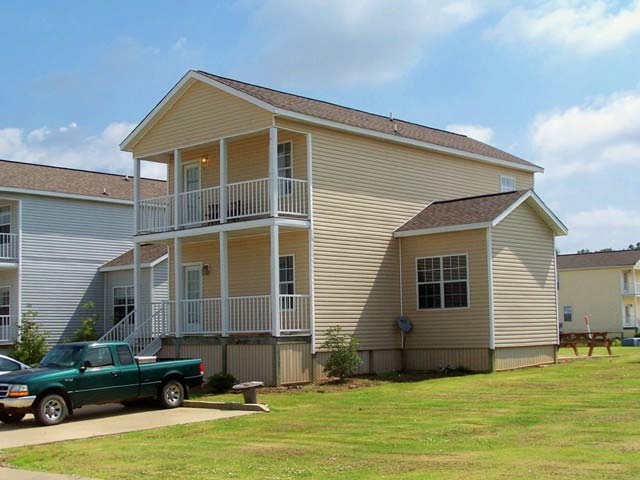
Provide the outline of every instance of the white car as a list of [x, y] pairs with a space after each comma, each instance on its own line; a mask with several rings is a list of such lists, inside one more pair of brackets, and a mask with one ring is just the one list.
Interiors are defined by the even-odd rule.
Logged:
[[15, 371], [29, 369], [30, 367], [16, 360], [6, 356], [0, 354], [0, 375]]

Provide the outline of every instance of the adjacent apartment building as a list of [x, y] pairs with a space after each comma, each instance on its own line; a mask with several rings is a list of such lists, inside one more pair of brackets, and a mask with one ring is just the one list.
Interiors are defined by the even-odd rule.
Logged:
[[[104, 285], [99, 266], [132, 248], [133, 220], [133, 179], [124, 176], [1, 160], [0, 165], [0, 351], [9, 350], [15, 339], [22, 313], [29, 308], [38, 313], [37, 320], [52, 344], [68, 337], [79, 327], [80, 318], [96, 313], [102, 318], [104, 299]], [[166, 194], [166, 182], [142, 179], [140, 183], [141, 195], [151, 197]], [[82, 306], [91, 301], [96, 305], [93, 310], [85, 311]], [[101, 320], [97, 327], [102, 330], [103, 324]]]
[[558, 255], [557, 259], [559, 288], [559, 316], [562, 332], [572, 333], [588, 331], [583, 317], [589, 316], [591, 330], [606, 332], [612, 337], [634, 336], [637, 332], [640, 320], [638, 309], [640, 293], [640, 249], [619, 251]]
[[170, 302], [136, 303], [135, 323], [114, 327], [140, 352], [171, 356], [201, 356], [209, 373], [226, 370], [242, 380], [262, 380], [271, 385], [321, 379], [328, 354], [321, 349], [327, 329], [337, 324], [359, 339], [362, 373], [400, 369], [402, 356], [398, 317], [409, 317], [414, 327], [407, 339], [406, 362], [409, 369], [422, 370], [454, 365], [481, 372], [554, 362], [558, 342], [554, 237], [566, 234], [566, 228], [534, 192], [534, 174], [543, 169], [525, 160], [465, 136], [278, 91], [198, 71], [189, 71], [120, 145], [133, 154], [137, 187], [141, 160], [166, 164], [170, 192], [147, 200], [135, 193], [134, 277], [142, 276], [142, 247], [149, 244], [168, 246]]

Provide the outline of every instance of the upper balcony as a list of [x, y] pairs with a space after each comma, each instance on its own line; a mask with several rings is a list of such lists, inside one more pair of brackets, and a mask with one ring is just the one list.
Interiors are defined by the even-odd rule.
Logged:
[[160, 161], [168, 165], [169, 192], [166, 196], [136, 200], [137, 217], [136, 234], [141, 235], [210, 226], [226, 223], [282, 216], [306, 220], [310, 213], [310, 191], [308, 181], [310, 141], [306, 135], [272, 127], [252, 134], [220, 139], [209, 144], [187, 149], [177, 149], [170, 153], [145, 160]]

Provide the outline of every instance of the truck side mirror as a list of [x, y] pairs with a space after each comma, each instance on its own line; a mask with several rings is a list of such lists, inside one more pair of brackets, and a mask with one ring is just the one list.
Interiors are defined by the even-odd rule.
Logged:
[[82, 372], [86, 371], [87, 369], [91, 367], [91, 362], [87, 360], [84, 360], [82, 365], [79, 370]]

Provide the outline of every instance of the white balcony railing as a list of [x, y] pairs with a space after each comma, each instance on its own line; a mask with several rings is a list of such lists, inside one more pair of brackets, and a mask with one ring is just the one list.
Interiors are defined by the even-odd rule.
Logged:
[[174, 227], [173, 215], [174, 195], [165, 196], [142, 200], [138, 202], [138, 233], [151, 233], [168, 231]]
[[635, 291], [633, 283], [630, 284], [622, 285], [622, 294], [625, 295], [633, 295], [635, 294], [640, 295], [640, 283], [636, 283]]
[[186, 300], [180, 302], [180, 308], [181, 330], [183, 334], [220, 334], [222, 329], [221, 312], [221, 300], [218, 298], [208, 298], [210, 299]]
[[16, 325], [16, 319], [9, 315], [0, 315], [0, 343], [6, 343], [10, 342], [14, 340], [17, 332]]
[[271, 304], [269, 295], [263, 295], [259, 296], [251, 296], [229, 297], [229, 324], [231, 333], [262, 333], [271, 331], [272, 327], [271, 316]]
[[232, 183], [227, 185], [228, 218], [231, 219], [256, 216], [265, 215], [270, 213], [270, 183], [268, 178]]
[[0, 260], [18, 260], [18, 235], [14, 233], [0, 233]]
[[[226, 209], [227, 217], [230, 221], [268, 215], [271, 213], [271, 183], [269, 177], [253, 180], [231, 183], [226, 186], [226, 206], [221, 205], [220, 186], [178, 193], [178, 223], [174, 218], [174, 207], [175, 197], [170, 195], [138, 201], [138, 234], [163, 232], [179, 228], [190, 228], [220, 222], [221, 214]], [[280, 177], [277, 181], [279, 214], [301, 216], [307, 215], [309, 202], [307, 181]]]
[[310, 302], [309, 295], [280, 295], [280, 331], [283, 333], [293, 333], [310, 331]]

